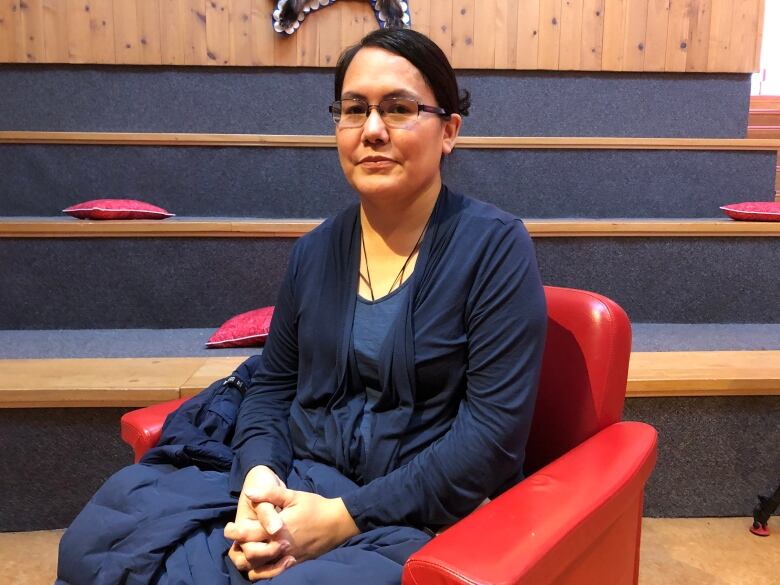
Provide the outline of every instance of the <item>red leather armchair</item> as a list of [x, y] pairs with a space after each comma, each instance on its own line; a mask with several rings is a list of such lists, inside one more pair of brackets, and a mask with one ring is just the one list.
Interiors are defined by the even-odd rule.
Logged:
[[[650, 425], [634, 422], [621, 422], [632, 336], [628, 319], [621, 307], [603, 296], [580, 290], [546, 287], [549, 322], [540, 386], [527, 452], [525, 480], [439, 535], [409, 559], [403, 570], [403, 585], [485, 584], [554, 585], [610, 585], [637, 584], [643, 489], [656, 461], [656, 432]], [[122, 417], [122, 438], [133, 447], [137, 459], [158, 440], [165, 415], [180, 405], [181, 400], [134, 411]]]

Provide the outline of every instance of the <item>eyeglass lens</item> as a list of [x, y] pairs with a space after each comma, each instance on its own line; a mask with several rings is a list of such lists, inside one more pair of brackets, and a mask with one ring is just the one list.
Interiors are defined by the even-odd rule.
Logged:
[[[416, 101], [403, 98], [389, 98], [381, 101], [376, 108], [385, 124], [392, 127], [401, 127], [414, 121], [418, 116], [418, 105]], [[365, 123], [369, 109], [369, 104], [362, 100], [352, 99], [345, 99], [332, 105], [332, 114], [335, 123], [342, 127], [360, 127]]]

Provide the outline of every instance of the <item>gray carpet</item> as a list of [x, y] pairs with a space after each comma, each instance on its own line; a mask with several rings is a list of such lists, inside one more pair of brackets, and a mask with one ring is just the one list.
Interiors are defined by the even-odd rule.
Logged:
[[[136, 329], [0, 331], [0, 359], [51, 358], [81, 358], [245, 356], [262, 352], [261, 348], [205, 349], [204, 345], [214, 329]], [[635, 351], [734, 350], [780, 350], [780, 324], [697, 324], [693, 325], [675, 324], [635, 323], [633, 327], [634, 336], [633, 347]]]

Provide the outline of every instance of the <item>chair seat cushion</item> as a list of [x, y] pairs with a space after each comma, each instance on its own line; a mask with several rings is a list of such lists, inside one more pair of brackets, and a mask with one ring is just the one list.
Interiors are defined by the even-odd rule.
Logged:
[[142, 201], [131, 199], [96, 199], [83, 202], [66, 208], [63, 212], [79, 219], [106, 220], [147, 219], [165, 219], [175, 215], [160, 207]]
[[207, 348], [223, 348], [259, 346], [263, 345], [268, 335], [273, 314], [274, 306], [268, 306], [236, 315], [225, 322], [219, 328], [210, 338], [206, 344]]
[[780, 202], [745, 202], [732, 204], [719, 207], [730, 217], [736, 220], [759, 221], [780, 221]]

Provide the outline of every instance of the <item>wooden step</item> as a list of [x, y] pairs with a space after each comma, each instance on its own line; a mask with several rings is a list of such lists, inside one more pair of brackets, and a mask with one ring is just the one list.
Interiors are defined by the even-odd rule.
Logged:
[[[0, 408], [85, 407], [108, 407], [141, 406], [194, 395], [214, 381], [229, 374], [253, 352], [247, 349], [247, 356], [194, 358], [137, 358], [0, 360]], [[780, 395], [780, 350], [758, 351], [634, 352], [631, 357], [627, 394], [629, 398], [676, 396], [725, 396]]]
[[181, 394], [181, 388], [193, 374], [209, 358], [122, 358], [98, 359], [22, 359], [0, 360], [0, 407], [26, 408], [31, 407], [101, 407], [142, 406], [179, 398]]
[[763, 141], [770, 143], [779, 139], [780, 139], [780, 127], [776, 126], [749, 126], [747, 130], [747, 139]]
[[[322, 220], [191, 218], [171, 218], [166, 220], [92, 221], [63, 218], [0, 218], [0, 238], [83, 238], [106, 237], [131, 238], [136, 237], [237, 238], [300, 237], [315, 228]], [[747, 222], [724, 219], [565, 219], [523, 220], [532, 237], [738, 237], [749, 236], [772, 237], [780, 236], [780, 222]]]
[[752, 109], [749, 111], [748, 122], [748, 127], [757, 126], [767, 126], [780, 127], [780, 110], [770, 109]]
[[750, 97], [750, 109], [771, 109], [780, 110], [780, 96], [763, 96], [765, 95], [757, 96], [755, 95]]

